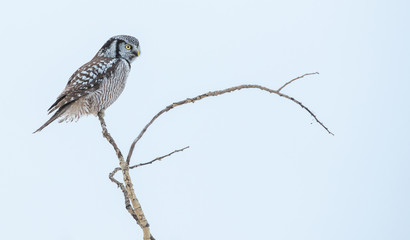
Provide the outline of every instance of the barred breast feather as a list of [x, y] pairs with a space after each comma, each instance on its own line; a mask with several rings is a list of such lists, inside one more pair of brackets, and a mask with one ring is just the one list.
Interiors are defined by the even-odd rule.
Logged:
[[130, 70], [130, 66], [124, 59], [120, 59], [114, 64], [113, 69], [114, 71], [110, 74], [105, 76], [101, 82], [100, 88], [88, 96], [87, 99], [90, 110], [90, 114], [91, 113], [95, 115], [99, 112], [107, 108], [118, 99], [125, 87], [126, 81]]

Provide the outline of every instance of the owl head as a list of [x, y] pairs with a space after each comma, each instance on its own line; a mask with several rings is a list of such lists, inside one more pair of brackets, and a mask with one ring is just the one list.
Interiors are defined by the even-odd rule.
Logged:
[[98, 52], [96, 56], [100, 57], [121, 58], [125, 59], [130, 63], [136, 59], [140, 55], [141, 51], [140, 50], [139, 41], [134, 37], [126, 35], [119, 35], [110, 38], [102, 47]]

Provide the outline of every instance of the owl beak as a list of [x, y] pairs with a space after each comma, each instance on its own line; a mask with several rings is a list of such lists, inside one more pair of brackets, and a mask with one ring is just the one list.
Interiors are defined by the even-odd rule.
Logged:
[[136, 49], [136, 53], [137, 57], [140, 55], [141, 51], [139, 47]]

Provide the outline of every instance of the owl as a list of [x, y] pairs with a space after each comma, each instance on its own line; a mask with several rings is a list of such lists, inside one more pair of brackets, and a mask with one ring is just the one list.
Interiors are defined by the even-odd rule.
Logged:
[[92, 59], [77, 70], [70, 78], [65, 88], [48, 110], [49, 114], [55, 111], [54, 115], [38, 129], [34, 133], [39, 132], [55, 120], [70, 122], [74, 120], [78, 120], [81, 116], [92, 114], [96, 116], [100, 112], [104, 112], [110, 105], [116, 101], [124, 89], [129, 72], [131, 68], [131, 63], [141, 54], [139, 42], [135, 37], [124, 35], [119, 35], [111, 38], [106, 42]]

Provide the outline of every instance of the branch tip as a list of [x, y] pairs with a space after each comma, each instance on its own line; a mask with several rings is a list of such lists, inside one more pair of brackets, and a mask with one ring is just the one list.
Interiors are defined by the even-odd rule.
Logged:
[[294, 81], [295, 81], [302, 78], [306, 76], [312, 75], [319, 74], [319, 72], [313, 72], [311, 73], [306, 73], [291, 80], [287, 82], [278, 89], [277, 92], [279, 92], [285, 87]]

